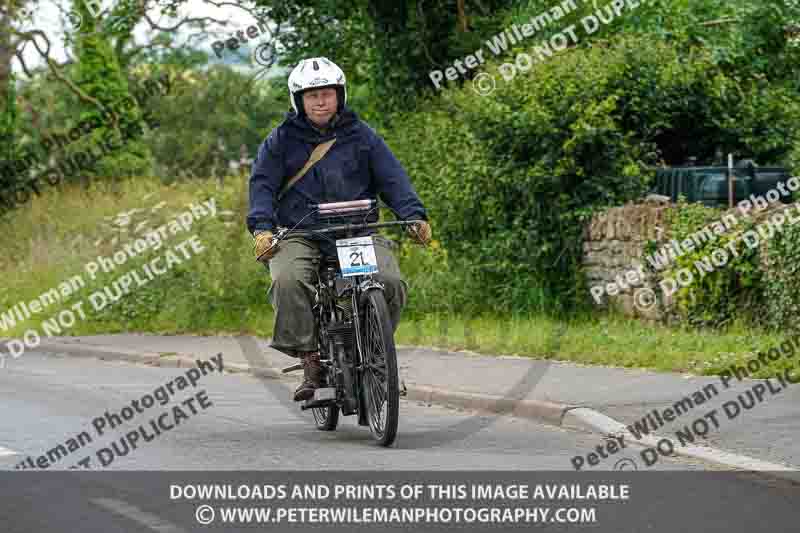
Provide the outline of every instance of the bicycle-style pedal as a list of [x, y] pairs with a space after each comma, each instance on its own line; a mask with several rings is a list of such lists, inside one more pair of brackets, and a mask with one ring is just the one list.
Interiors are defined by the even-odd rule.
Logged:
[[299, 370], [303, 370], [303, 365], [299, 363], [285, 368], [284, 368], [280, 371], [283, 373], [288, 373]]

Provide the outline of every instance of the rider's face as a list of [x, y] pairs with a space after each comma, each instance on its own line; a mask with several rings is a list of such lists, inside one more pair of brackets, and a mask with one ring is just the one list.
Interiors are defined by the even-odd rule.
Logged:
[[335, 88], [330, 88], [316, 89], [309, 90], [303, 93], [303, 101], [304, 109], [306, 114], [312, 122], [319, 126], [326, 126], [336, 113], [337, 109], [337, 92]]

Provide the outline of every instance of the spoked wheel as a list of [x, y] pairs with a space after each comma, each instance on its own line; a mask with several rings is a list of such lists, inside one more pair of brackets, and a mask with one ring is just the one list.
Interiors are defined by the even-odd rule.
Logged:
[[363, 334], [363, 363], [364, 369], [361, 387], [371, 432], [376, 441], [383, 446], [390, 446], [396, 438], [399, 415], [399, 395], [397, 358], [389, 312], [383, 293], [378, 290], [369, 290], [365, 299]]

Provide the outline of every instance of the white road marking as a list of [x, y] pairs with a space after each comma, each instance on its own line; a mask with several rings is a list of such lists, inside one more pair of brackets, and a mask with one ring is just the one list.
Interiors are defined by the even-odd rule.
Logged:
[[123, 501], [105, 498], [91, 499], [90, 502], [101, 507], [137, 522], [155, 531], [162, 533], [186, 533], [185, 530], [155, 515], [142, 510], [128, 503]]
[[19, 453], [12, 450], [0, 446], [0, 457], [15, 455]]

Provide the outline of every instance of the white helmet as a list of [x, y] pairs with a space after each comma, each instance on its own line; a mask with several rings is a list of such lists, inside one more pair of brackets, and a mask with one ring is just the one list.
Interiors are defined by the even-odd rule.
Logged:
[[319, 57], [301, 60], [291, 73], [288, 79], [291, 105], [298, 115], [303, 113], [302, 93], [306, 90], [327, 87], [336, 87], [338, 96], [338, 111], [345, 105], [347, 96], [345, 75], [341, 68], [331, 61], [324, 57]]

